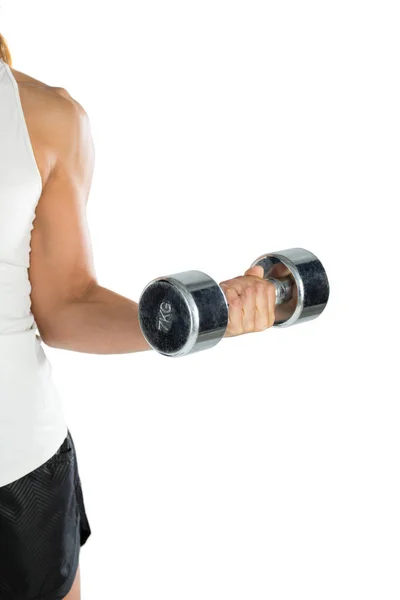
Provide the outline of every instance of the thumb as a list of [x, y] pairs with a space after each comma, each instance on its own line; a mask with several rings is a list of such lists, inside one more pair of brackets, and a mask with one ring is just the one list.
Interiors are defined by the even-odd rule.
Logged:
[[245, 273], [246, 276], [255, 276], [262, 279], [264, 278], [264, 269], [262, 266], [258, 265], [248, 269]]

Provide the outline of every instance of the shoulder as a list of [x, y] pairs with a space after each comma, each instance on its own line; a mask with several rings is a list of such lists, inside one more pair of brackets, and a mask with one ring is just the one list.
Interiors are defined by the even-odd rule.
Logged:
[[68, 124], [75, 120], [87, 119], [87, 114], [85, 110], [82, 106], [65, 88], [57, 86], [52, 86], [14, 69], [11, 70], [18, 85], [21, 97], [24, 99], [28, 111], [35, 111], [35, 116], [42, 124], [47, 121], [52, 122], [56, 119], [62, 119], [58, 122], [61, 126], [64, 121]]
[[65, 159], [68, 154], [77, 153], [77, 149], [92, 143], [89, 118], [84, 108], [65, 88], [57, 86], [51, 86], [16, 70], [11, 70], [17, 82], [25, 116], [31, 136], [36, 142], [37, 153], [43, 156], [42, 163], [43, 179], [46, 180], [56, 165], [57, 160], [61, 157]]

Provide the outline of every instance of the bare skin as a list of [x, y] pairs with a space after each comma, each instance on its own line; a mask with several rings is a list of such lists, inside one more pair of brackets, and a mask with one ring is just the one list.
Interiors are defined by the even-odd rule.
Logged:
[[81, 583], [80, 572], [80, 568], [78, 565], [78, 568], [76, 576], [73, 584], [70, 591], [69, 592], [64, 598], [64, 600], [81, 600]]
[[[31, 308], [42, 339], [49, 346], [75, 351], [97, 354], [112, 354], [138, 352], [150, 349], [140, 330], [137, 303], [101, 286], [95, 274], [90, 237], [86, 216], [86, 207], [92, 180], [94, 165], [94, 149], [88, 116], [80, 104], [63, 88], [52, 87], [12, 68], [13, 74], [18, 84], [23, 109], [35, 157], [42, 181], [42, 193], [37, 208], [32, 236], [29, 275], [31, 286]], [[275, 286], [263, 279], [263, 268], [254, 267], [241, 276], [220, 283], [229, 303], [229, 322], [225, 338], [247, 333], [263, 331], [274, 324]], [[67, 600], [80, 600], [80, 571], [68, 596]]]

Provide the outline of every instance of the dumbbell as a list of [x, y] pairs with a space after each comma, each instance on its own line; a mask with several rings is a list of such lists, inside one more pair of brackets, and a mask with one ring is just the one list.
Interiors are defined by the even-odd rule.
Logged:
[[[224, 336], [228, 323], [228, 305], [224, 292], [216, 281], [201, 271], [191, 270], [153, 279], [144, 289], [139, 300], [139, 321], [143, 335], [150, 346], [164, 356], [178, 357], [214, 347]], [[326, 307], [329, 295], [329, 284], [326, 272], [322, 264], [314, 254], [302, 248], [293, 248], [260, 256], [251, 266], [261, 265], [264, 270], [264, 278], [272, 282], [276, 288], [275, 327], [285, 327], [304, 322], [318, 317]]]

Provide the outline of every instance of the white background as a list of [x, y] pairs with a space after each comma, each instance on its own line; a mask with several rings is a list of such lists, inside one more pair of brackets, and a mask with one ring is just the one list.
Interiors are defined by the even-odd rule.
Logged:
[[175, 360], [148, 353], [119, 356], [94, 356], [47, 349], [75, 443], [92, 536], [81, 554], [83, 599], [124, 598], [143, 600], [314, 600], [399, 599], [400, 526], [398, 344], [398, 223], [400, 139], [399, 24], [396, 2], [296, 2], [226, 1], [66, 2], [1, 0], [0, 27], [14, 54], [14, 67], [52, 85], [65, 87], [84, 107], [90, 116], [96, 151], [96, 170], [87, 211], [100, 284], [137, 301], [144, 285], [154, 277], [188, 269], [203, 269], [219, 281], [241, 274], [259, 254], [302, 245], [317, 254], [327, 269], [331, 286], [331, 299], [322, 317], [310, 323], [226, 340], [210, 351]]

